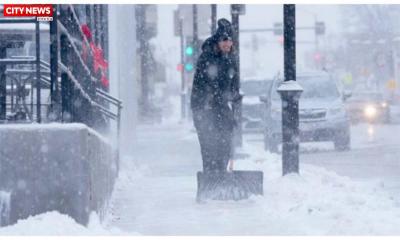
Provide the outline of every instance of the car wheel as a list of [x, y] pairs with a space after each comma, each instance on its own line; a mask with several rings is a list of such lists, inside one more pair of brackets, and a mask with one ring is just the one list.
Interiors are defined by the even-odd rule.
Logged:
[[350, 150], [351, 139], [350, 135], [350, 131], [351, 130], [347, 129], [342, 131], [337, 131], [336, 135], [335, 133], [334, 144], [335, 150], [342, 151], [346, 151]]

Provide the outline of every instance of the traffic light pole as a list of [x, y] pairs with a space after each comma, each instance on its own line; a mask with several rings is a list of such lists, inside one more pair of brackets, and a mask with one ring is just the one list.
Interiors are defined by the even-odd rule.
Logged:
[[282, 169], [283, 175], [294, 173], [299, 173], [299, 115], [298, 102], [302, 89], [296, 82], [296, 41], [295, 28], [296, 24], [295, 19], [295, 4], [284, 4], [284, 83], [281, 84], [278, 89], [282, 100]]
[[[196, 4], [194, 4], [192, 5], [193, 9], [193, 42], [192, 40], [193, 45], [192, 68], [193, 72], [195, 70], [195, 66], [199, 57], [199, 48], [200, 50], [199, 41], [198, 22], [198, 9]], [[188, 111], [188, 118], [191, 119], [192, 117], [192, 111]], [[189, 86], [187, 90], [186, 88], [186, 92], [188, 92], [190, 91]], [[192, 79], [194, 78], [194, 75], [191, 76], [193, 76]]]
[[[234, 34], [233, 35], [233, 45], [235, 52], [235, 56], [237, 64], [237, 72], [238, 78], [239, 78], [237, 82], [238, 86], [235, 87], [240, 90], [240, 56], [239, 31], [239, 13], [238, 6], [237, 4], [233, 4], [231, 5], [231, 9], [232, 25]], [[238, 123], [236, 129], [234, 143], [235, 141], [235, 146], [240, 147], [242, 146], [243, 139], [242, 128], [242, 97], [238, 102], [234, 104], [234, 114], [236, 118]]]
[[193, 4], [193, 39], [194, 55], [194, 59], [193, 63], [196, 63], [198, 56], [198, 51], [199, 47], [198, 45], [199, 41], [198, 36], [198, 12], [197, 5], [195, 4]]
[[181, 73], [181, 116], [182, 120], [186, 118], [186, 94], [185, 90], [184, 65], [184, 45], [183, 26], [183, 20], [181, 17], [179, 20], [180, 44], [181, 50], [181, 62], [182, 66]]

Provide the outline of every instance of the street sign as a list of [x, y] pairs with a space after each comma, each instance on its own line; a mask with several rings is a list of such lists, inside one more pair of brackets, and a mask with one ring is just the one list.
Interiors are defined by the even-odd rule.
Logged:
[[315, 31], [316, 35], [324, 35], [325, 33], [325, 23], [323, 22], [315, 22]]
[[137, 5], [136, 8], [136, 20], [142, 22], [141, 25], [143, 24], [142, 28], [141, 33], [136, 35], [136, 38], [139, 39], [140, 37], [148, 40], [156, 36], [157, 36], [157, 24], [158, 18], [157, 9], [157, 5], [144, 4], [142, 5]]
[[145, 8], [145, 22], [147, 31], [149, 32], [150, 38], [157, 36], [157, 24], [158, 20], [157, 5], [155, 5], [147, 4]]
[[245, 15], [246, 11], [246, 5], [244, 4], [231, 4], [231, 14]]
[[[211, 5], [209, 4], [198, 4], [197, 7], [198, 32], [200, 38], [201, 37], [207, 37], [211, 35]], [[179, 17], [182, 18], [183, 22], [183, 35], [189, 37], [193, 36], [193, 5], [191, 4], [184, 4], [178, 6]]]

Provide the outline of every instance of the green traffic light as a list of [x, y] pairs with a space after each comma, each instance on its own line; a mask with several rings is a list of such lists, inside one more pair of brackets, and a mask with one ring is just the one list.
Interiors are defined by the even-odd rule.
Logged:
[[188, 71], [192, 71], [193, 69], [193, 64], [189, 63], [186, 63], [185, 66], [185, 70]]
[[185, 51], [186, 55], [190, 56], [193, 55], [194, 51], [193, 47], [189, 46], [185, 48], [187, 49]]

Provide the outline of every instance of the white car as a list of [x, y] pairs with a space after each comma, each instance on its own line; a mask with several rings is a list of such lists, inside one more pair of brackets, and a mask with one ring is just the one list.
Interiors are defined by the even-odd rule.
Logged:
[[[317, 141], [333, 141], [336, 150], [350, 150], [350, 121], [344, 106], [344, 102], [349, 96], [342, 95], [338, 89], [334, 78], [326, 72], [311, 72], [309, 73], [300, 73], [296, 75], [296, 79], [303, 89], [299, 102], [299, 133], [300, 141], [304, 142]], [[264, 125], [264, 137], [265, 149], [274, 152], [278, 152], [278, 146], [282, 140], [282, 102], [280, 97], [276, 90], [279, 86], [282, 80], [276, 79], [266, 95], [259, 97], [265, 103], [264, 108], [265, 112]]]

